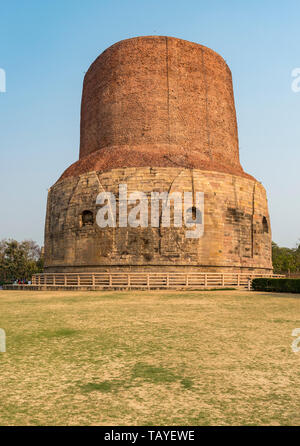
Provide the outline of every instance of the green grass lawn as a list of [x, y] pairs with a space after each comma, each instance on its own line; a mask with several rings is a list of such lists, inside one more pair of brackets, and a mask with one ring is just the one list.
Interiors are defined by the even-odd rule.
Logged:
[[248, 425], [300, 425], [300, 353], [293, 353], [291, 348], [293, 328], [300, 327], [300, 295], [274, 294], [242, 291], [162, 292], [137, 291], [133, 292], [40, 292], [0, 291], [0, 328], [5, 329], [7, 337], [7, 353], [0, 353], [0, 425]]

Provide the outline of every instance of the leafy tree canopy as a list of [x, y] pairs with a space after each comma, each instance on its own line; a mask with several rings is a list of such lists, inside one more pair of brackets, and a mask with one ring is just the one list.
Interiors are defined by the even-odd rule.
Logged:
[[0, 284], [7, 283], [11, 283], [17, 280], [31, 280], [32, 275], [39, 272], [42, 272], [43, 268], [43, 261], [40, 247], [33, 240], [25, 240], [21, 242], [11, 239], [4, 239], [0, 241]]
[[300, 273], [300, 244], [297, 244], [296, 248], [290, 248], [280, 247], [274, 242], [272, 242], [272, 254], [274, 273], [280, 274], [293, 273]]

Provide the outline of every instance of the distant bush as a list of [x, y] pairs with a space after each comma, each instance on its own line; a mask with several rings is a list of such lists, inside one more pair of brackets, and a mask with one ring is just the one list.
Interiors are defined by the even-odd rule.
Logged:
[[257, 278], [252, 281], [252, 288], [257, 291], [280, 292], [296, 293], [300, 293], [300, 279], [292, 279], [284, 278], [280, 279], [266, 278]]

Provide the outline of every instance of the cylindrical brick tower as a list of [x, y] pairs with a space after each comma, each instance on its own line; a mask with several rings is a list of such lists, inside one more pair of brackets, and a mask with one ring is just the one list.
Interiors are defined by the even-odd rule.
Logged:
[[[47, 272], [122, 271], [172, 271], [271, 272], [271, 234], [266, 195], [263, 186], [252, 177], [244, 172], [240, 164], [236, 118], [231, 73], [223, 58], [213, 51], [201, 45], [172, 37], [151, 36], [128, 39], [117, 43], [103, 52], [90, 67], [84, 79], [81, 113], [80, 159], [68, 168], [49, 192], [45, 236], [45, 268]], [[128, 193], [141, 190], [148, 196], [154, 191], [204, 193], [204, 233], [199, 239], [187, 239], [183, 228], [158, 226], [138, 227], [99, 227], [96, 222], [97, 207], [96, 198], [101, 191], [112, 192], [117, 197], [120, 184], [127, 184]]]

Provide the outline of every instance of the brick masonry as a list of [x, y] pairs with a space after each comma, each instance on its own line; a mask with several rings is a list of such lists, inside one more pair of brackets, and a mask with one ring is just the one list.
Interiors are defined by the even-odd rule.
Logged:
[[[271, 233], [266, 194], [262, 185], [242, 169], [239, 159], [238, 136], [231, 73], [222, 57], [204, 46], [171, 37], [152, 36], [130, 39], [116, 43], [99, 56], [87, 72], [84, 81], [81, 114], [80, 158], [66, 170], [56, 184], [49, 190], [45, 234], [45, 271], [49, 272], [143, 270], [229, 272], [271, 272]], [[151, 191], [188, 192], [203, 191], [205, 196], [204, 235], [201, 239], [186, 239], [185, 228], [99, 228], [95, 222], [97, 194], [105, 190], [118, 194], [119, 183], [128, 183], [128, 191], [145, 191], [149, 196]], [[84, 211], [89, 211], [91, 218], [87, 225], [83, 224]]]
[[198, 44], [174, 38], [161, 36], [151, 36], [125, 40], [117, 43], [102, 53], [91, 66], [85, 76], [83, 88], [81, 117], [80, 159], [64, 172], [63, 177], [73, 176], [89, 171], [98, 171], [122, 167], [184, 167], [220, 171], [250, 177], [240, 166], [237, 127], [231, 73], [229, 68], [222, 57], [210, 49]]

